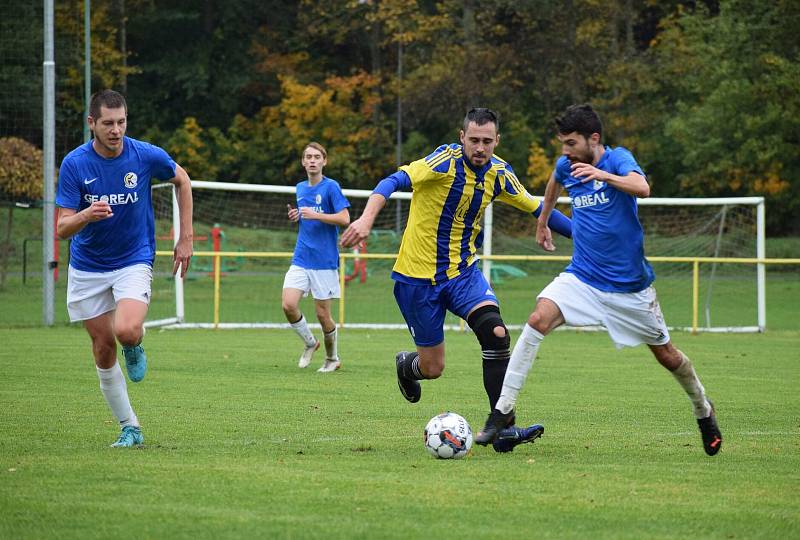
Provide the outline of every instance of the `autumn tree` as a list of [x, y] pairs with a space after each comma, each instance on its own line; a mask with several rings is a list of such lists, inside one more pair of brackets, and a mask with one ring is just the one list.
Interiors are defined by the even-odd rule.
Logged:
[[796, 90], [800, 85], [800, 47], [793, 33], [800, 18], [800, 4], [788, 1], [753, 4], [739, 0], [720, 1], [718, 13], [699, 6], [693, 10], [681, 9], [662, 21], [662, 31], [646, 55], [652, 66], [648, 74], [639, 69], [635, 79], [643, 84], [627, 92], [636, 106], [631, 115], [640, 119], [630, 126], [643, 147], [644, 164], [651, 174], [659, 195], [704, 196], [738, 196], [761, 195], [767, 197], [769, 230], [786, 232], [799, 230], [794, 216], [800, 207], [800, 102]]
[[0, 288], [4, 288], [6, 278], [8, 261], [13, 248], [12, 238], [14, 207], [20, 203], [24, 204], [40, 200], [42, 196], [42, 185], [43, 157], [42, 151], [24, 140], [14, 137], [0, 138], [0, 202], [7, 202], [7, 213], [4, 242], [0, 247]]

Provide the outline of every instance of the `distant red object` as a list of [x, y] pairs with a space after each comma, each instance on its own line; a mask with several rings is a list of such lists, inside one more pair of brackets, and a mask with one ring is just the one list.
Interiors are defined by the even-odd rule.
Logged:
[[[359, 282], [363, 283], [366, 281], [367, 273], [366, 274], [367, 259], [361, 259], [357, 257], [354, 260], [354, 267], [353, 272], [345, 276], [345, 281], [348, 282], [354, 279], [358, 276], [360, 276]], [[354, 254], [367, 253], [366, 241], [362, 241], [353, 248]]]

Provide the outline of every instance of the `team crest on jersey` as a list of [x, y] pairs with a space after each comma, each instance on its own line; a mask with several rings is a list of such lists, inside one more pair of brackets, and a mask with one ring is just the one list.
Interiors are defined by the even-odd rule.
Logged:
[[316, 194], [315, 199], [315, 203], [318, 205], [322, 204], [321, 203], [321, 194]]
[[137, 187], [138, 178], [136, 174], [132, 172], [128, 172], [124, 177], [124, 186], [131, 189]]
[[605, 183], [601, 181], [597, 180], [594, 180], [593, 186], [594, 190], [602, 190], [605, 185]]

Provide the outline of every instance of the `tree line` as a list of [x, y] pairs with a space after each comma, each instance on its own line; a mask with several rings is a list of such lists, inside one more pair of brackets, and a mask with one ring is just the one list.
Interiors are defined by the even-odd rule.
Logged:
[[[92, 4], [92, 86], [117, 88], [129, 98], [129, 134], [165, 147], [194, 179], [293, 185], [302, 178], [299, 152], [308, 140], [319, 140], [330, 151], [327, 173], [347, 187], [368, 189], [397, 165], [425, 155], [441, 143], [456, 142], [463, 113], [474, 105], [494, 108], [501, 116], [501, 143], [496, 152], [511, 163], [533, 193], [541, 192], [559, 151], [551, 120], [569, 104], [589, 102], [602, 113], [606, 144], [630, 148], [644, 167], [656, 196], [766, 196], [769, 234], [797, 234], [800, 221], [794, 217], [800, 207], [800, 43], [794, 30], [800, 26], [800, 4], [794, 0], [759, 1], [597, 0], [391, 0], [208, 0], [202, 3], [173, 0], [95, 0]], [[59, 157], [82, 141], [83, 89], [83, 0], [56, 1], [57, 118]], [[18, 107], [26, 120], [11, 124], [0, 117], [0, 137], [20, 136], [41, 147], [40, 131], [21, 132], [20, 124], [41, 126], [41, 78], [15, 76], [17, 64], [6, 61], [0, 79], [3, 108]], [[14, 2], [10, 7], [18, 37], [0, 40], [0, 58], [18, 58], [8, 49], [25, 50], [33, 65], [41, 65], [41, 8]]]

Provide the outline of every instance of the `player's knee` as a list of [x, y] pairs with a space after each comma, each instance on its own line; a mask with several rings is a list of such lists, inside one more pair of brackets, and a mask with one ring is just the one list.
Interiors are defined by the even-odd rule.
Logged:
[[287, 317], [292, 315], [296, 313], [297, 311], [297, 305], [293, 303], [285, 301], [283, 301], [282, 304], [282, 308], [284, 313]]
[[531, 327], [543, 335], [547, 335], [551, 330], [551, 322], [544, 317], [542, 313], [536, 310], [529, 316], [527, 323]]
[[143, 329], [141, 325], [129, 324], [117, 324], [115, 330], [116, 338], [123, 346], [131, 346], [138, 345], [141, 341], [143, 334]]
[[470, 314], [467, 321], [481, 345], [482, 350], [503, 351], [507, 351], [510, 346], [510, 337], [500, 314], [499, 307], [494, 305], [486, 305], [476, 310]]
[[674, 371], [680, 367], [684, 361], [685, 356], [680, 350], [668, 343], [666, 346], [658, 346], [650, 347], [657, 361], [664, 367], [670, 371]]
[[326, 326], [330, 326], [330, 323], [332, 323], [332, 318], [330, 313], [327, 309], [321, 308], [316, 308], [316, 316], [321, 325]]

